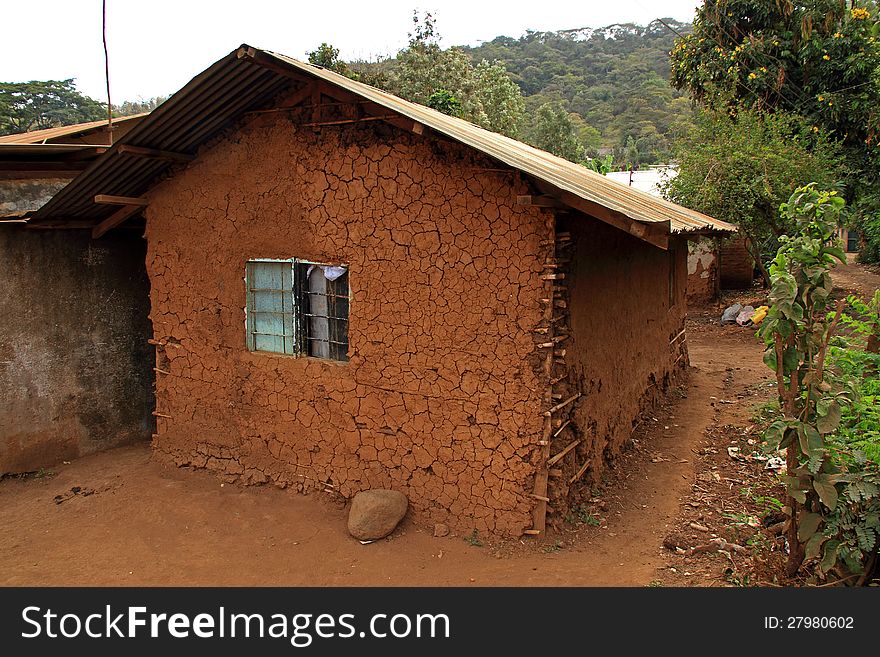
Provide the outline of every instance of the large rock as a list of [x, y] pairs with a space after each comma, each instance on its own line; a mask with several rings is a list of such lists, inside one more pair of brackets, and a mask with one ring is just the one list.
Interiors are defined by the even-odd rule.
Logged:
[[377, 489], [357, 493], [352, 502], [348, 522], [348, 530], [351, 535], [360, 540], [375, 540], [383, 538], [391, 533], [406, 514], [408, 507], [408, 500], [403, 493], [391, 490]]

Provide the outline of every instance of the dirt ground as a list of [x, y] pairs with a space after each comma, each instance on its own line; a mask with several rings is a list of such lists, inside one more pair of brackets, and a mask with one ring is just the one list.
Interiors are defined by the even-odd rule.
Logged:
[[[752, 329], [718, 326], [721, 305], [691, 311], [687, 337], [692, 365], [689, 380], [635, 430], [632, 445], [583, 507], [556, 531], [541, 539], [500, 540], [479, 536], [434, 537], [432, 528], [416, 526], [407, 519], [390, 538], [364, 546], [347, 535], [345, 504], [322, 495], [304, 496], [271, 487], [240, 487], [223, 483], [205, 472], [165, 467], [152, 460], [149, 445], [128, 446], [86, 457], [31, 476], [0, 479], [0, 585], [282, 585], [289, 586], [408, 585], [505, 586], [534, 585], [613, 586], [702, 586], [774, 584], [774, 565], [782, 550], [773, 533], [775, 476], [760, 459], [753, 417], [774, 394], [770, 374], [761, 361], [761, 348]], [[868, 296], [880, 283], [880, 275], [861, 265], [848, 265], [834, 278], [842, 288]], [[760, 290], [737, 297], [743, 301], [760, 301]]]

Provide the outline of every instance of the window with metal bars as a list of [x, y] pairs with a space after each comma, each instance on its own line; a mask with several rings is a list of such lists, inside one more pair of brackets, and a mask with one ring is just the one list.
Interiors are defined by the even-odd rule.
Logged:
[[248, 350], [305, 356], [341, 361], [348, 361], [349, 274], [346, 265], [318, 263], [292, 259], [288, 260], [250, 260], [246, 265], [247, 304], [245, 309]]

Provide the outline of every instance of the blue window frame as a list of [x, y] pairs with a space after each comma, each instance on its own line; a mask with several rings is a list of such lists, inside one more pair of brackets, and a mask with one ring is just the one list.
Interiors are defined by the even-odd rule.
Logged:
[[246, 263], [247, 302], [245, 307], [248, 350], [255, 351], [313, 357], [339, 361], [348, 361], [348, 326], [350, 295], [348, 269], [345, 265], [310, 262], [297, 259], [284, 260], [251, 260]]

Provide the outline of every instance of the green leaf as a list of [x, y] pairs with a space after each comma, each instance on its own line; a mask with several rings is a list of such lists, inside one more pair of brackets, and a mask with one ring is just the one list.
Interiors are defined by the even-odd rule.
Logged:
[[[821, 533], [815, 533], [806, 541], [805, 550], [805, 559], [813, 559], [818, 558], [820, 553], [822, 544], [829, 539], [828, 537]], [[800, 536], [800, 527], [799, 529], [799, 538]]]
[[782, 441], [787, 424], [782, 420], [775, 420], [765, 431], [764, 438], [769, 444], [777, 445]]
[[819, 496], [822, 502], [829, 510], [834, 511], [836, 507], [838, 499], [838, 493], [836, 487], [832, 484], [818, 477], [813, 480], [813, 487]]
[[820, 570], [824, 573], [828, 573], [836, 564], [840, 543], [837, 539], [831, 539], [826, 542], [824, 546], [824, 555], [819, 565]]
[[802, 354], [794, 347], [788, 347], [783, 353], [783, 370], [786, 375], [790, 374], [798, 368]]
[[813, 426], [805, 423], [798, 423], [796, 428], [801, 452], [805, 455], [811, 457], [818, 451], [823, 449], [824, 445], [821, 436]]
[[802, 543], [804, 543], [810, 539], [817, 531], [823, 519], [822, 515], [817, 513], [802, 513], [799, 518], [798, 525], [798, 540]]
[[833, 256], [842, 263], [846, 263], [846, 254], [841, 248], [837, 247], [824, 247], [822, 252]]
[[842, 412], [840, 405], [836, 400], [833, 400], [826, 405], [824, 404], [821, 406], [817, 405], [817, 411], [819, 415], [817, 419], [817, 429], [822, 434], [828, 434], [834, 432], [840, 424]]
[[807, 449], [803, 451], [806, 455], [810, 456], [816, 452], [824, 448], [824, 442], [820, 433], [812, 425], [806, 424], [802, 424], [807, 442]]
[[791, 321], [783, 319], [779, 319], [777, 325], [777, 330], [780, 335], [783, 339], [787, 339], [791, 335], [793, 331], [793, 325]]
[[790, 492], [791, 497], [801, 504], [806, 504], [806, 492], [799, 490], [794, 490]]
[[775, 350], [772, 346], [766, 350], [763, 357], [763, 361], [769, 368], [775, 372], [777, 368], [777, 358]]

